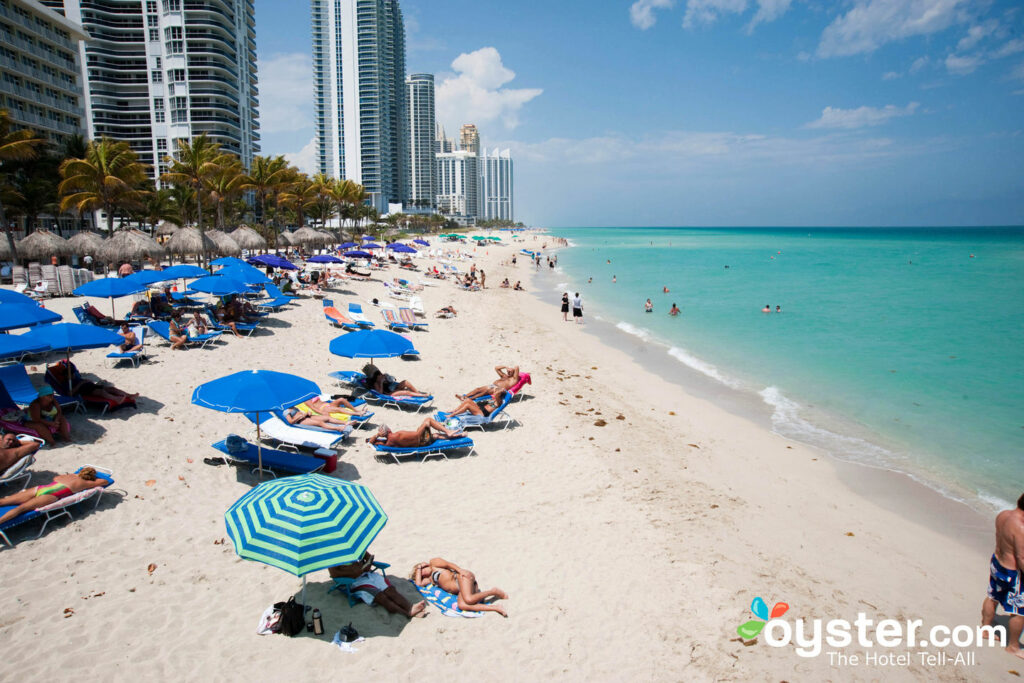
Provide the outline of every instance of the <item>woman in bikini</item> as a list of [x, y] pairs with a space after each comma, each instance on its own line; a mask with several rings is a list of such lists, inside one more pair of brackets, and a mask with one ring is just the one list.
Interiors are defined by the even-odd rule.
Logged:
[[387, 375], [374, 365], [369, 364], [363, 367], [363, 373], [366, 377], [365, 384], [367, 388], [376, 392], [394, 397], [429, 397], [427, 393], [419, 391], [407, 380], [398, 381], [393, 376]]
[[308, 400], [304, 403], [315, 412], [324, 415], [329, 415], [332, 413], [341, 413], [353, 416], [362, 416], [366, 414], [367, 410], [365, 406], [358, 408], [353, 405], [350, 401], [340, 396], [328, 402], [316, 397]]
[[426, 418], [416, 430], [393, 431], [386, 425], [381, 425], [375, 435], [367, 439], [367, 443], [392, 447], [408, 448], [425, 447], [433, 443], [437, 438], [435, 431], [443, 435], [448, 439], [456, 438], [464, 433], [460, 430], [451, 430], [445, 425], [431, 418]]
[[446, 592], [458, 596], [458, 606], [459, 610], [475, 612], [494, 611], [507, 618], [507, 612], [503, 607], [485, 602], [489, 600], [508, 599], [508, 594], [497, 588], [481, 591], [473, 573], [441, 558], [434, 558], [427, 562], [418, 563], [413, 569], [411, 580], [420, 586], [435, 585]]
[[45, 429], [35, 429], [51, 448], [55, 444], [57, 436], [66, 441], [70, 441], [70, 427], [62, 411], [60, 404], [55, 400], [54, 391], [50, 386], [43, 386], [38, 391], [38, 397], [31, 402], [28, 408], [29, 418], [26, 424], [30, 426], [41, 425]]
[[181, 311], [175, 310], [172, 314], [170, 321], [169, 319], [168, 337], [172, 343], [171, 349], [185, 350], [188, 340], [186, 326], [181, 323]]
[[48, 484], [27, 489], [0, 499], [0, 506], [17, 506], [0, 516], [0, 525], [24, 513], [56, 502], [61, 499], [88, 489], [104, 485], [107, 481], [97, 477], [96, 469], [90, 467], [85, 467], [77, 474], [68, 474], [58, 475]]
[[329, 415], [315, 414], [308, 414], [301, 411], [296, 408], [291, 408], [284, 411], [284, 415], [289, 424], [297, 426], [313, 426], [339, 432], [345, 432], [347, 427], [346, 423], [335, 419]]
[[[470, 398], [466, 398], [452, 411], [447, 415], [450, 417], [455, 417], [461, 414], [469, 414], [479, 416], [490, 416], [502, 403], [506, 394], [505, 390], [497, 389], [490, 397], [487, 401], [478, 404], [476, 400]], [[457, 394], [455, 398], [460, 398]]]
[[479, 387], [460, 396], [456, 397], [460, 399], [477, 399], [489, 394], [493, 394], [496, 390], [510, 390], [520, 381], [520, 371], [518, 366], [513, 367], [503, 366], [496, 366], [495, 370], [500, 378], [491, 384]]

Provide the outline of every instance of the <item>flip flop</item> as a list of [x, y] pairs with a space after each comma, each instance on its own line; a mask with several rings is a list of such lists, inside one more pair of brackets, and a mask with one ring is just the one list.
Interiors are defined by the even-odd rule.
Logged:
[[204, 458], [203, 462], [208, 465], [215, 466], [220, 466], [226, 464], [224, 460], [217, 458], [208, 457]]

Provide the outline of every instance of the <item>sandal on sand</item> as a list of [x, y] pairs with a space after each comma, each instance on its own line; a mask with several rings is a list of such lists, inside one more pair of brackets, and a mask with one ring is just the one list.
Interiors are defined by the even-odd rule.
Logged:
[[220, 466], [226, 464], [224, 460], [217, 458], [208, 457], [204, 458], [203, 462], [208, 465], [215, 466]]

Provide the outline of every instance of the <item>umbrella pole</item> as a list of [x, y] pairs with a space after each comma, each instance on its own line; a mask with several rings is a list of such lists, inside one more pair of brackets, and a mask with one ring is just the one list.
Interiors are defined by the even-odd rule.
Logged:
[[262, 454], [260, 430], [260, 414], [258, 411], [257, 414], [256, 422], [257, 436], [258, 462], [258, 478], [262, 481], [262, 474], [263, 470], [262, 465]]
[[301, 593], [301, 604], [303, 605], [304, 613], [309, 610], [309, 608], [305, 602], [306, 584], [307, 580], [305, 574], [303, 577], [303, 581]]

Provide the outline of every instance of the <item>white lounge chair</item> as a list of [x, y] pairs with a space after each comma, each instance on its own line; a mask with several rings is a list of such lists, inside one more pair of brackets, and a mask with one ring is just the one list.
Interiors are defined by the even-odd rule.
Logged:
[[[278, 417], [265, 413], [261, 413], [259, 424], [261, 438], [277, 441], [280, 449], [291, 448], [296, 451], [299, 447], [310, 449], [317, 449], [321, 448], [331, 450], [338, 448], [343, 440], [351, 431], [351, 427], [347, 427], [344, 432], [321, 430], [299, 427], [290, 424]], [[255, 428], [256, 420], [255, 415], [247, 414], [246, 417], [252, 422]]]

